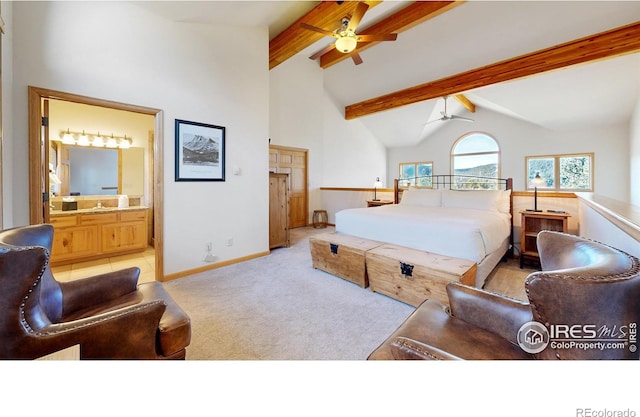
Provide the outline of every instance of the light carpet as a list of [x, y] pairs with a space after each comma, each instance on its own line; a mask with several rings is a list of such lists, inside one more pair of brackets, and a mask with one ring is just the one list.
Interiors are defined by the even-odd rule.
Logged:
[[357, 285], [312, 267], [308, 238], [313, 234], [331, 232], [332, 228], [320, 229], [301, 228], [291, 230], [291, 247], [274, 249], [270, 255], [164, 283], [166, 289], [192, 319], [192, 341], [186, 352], [189, 360], [363, 360], [399, 326], [415, 309], [411, 306], [363, 288]]

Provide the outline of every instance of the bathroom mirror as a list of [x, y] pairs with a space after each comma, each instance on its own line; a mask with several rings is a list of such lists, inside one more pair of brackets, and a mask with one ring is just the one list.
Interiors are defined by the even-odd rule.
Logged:
[[100, 148], [57, 144], [52, 150], [50, 160], [61, 182], [53, 190], [57, 196], [82, 195], [113, 195], [124, 194], [132, 196], [142, 196], [144, 192], [144, 149], [135, 147], [124, 149]]

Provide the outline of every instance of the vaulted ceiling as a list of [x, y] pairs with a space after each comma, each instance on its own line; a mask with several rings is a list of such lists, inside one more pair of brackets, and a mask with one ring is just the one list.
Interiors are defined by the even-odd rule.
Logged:
[[[479, 110], [499, 112], [553, 130], [594, 128], [628, 121], [640, 89], [640, 1], [481, 1], [453, 2], [367, 1], [369, 7], [358, 27], [357, 34], [398, 33], [397, 41], [360, 43], [356, 50], [362, 58], [363, 64], [355, 65], [348, 56], [334, 50], [317, 61], [325, 72], [325, 88], [344, 110], [346, 119], [357, 119], [389, 147], [416, 145], [448, 122], [426, 123], [439, 117], [443, 104], [442, 96], [461, 94], [469, 101], [448, 100], [448, 112], [473, 118], [471, 103]], [[352, 15], [357, 2], [216, 1], [181, 3], [178, 7], [171, 2], [143, 2], [144, 7], [175, 20], [217, 24], [224, 15], [224, 24], [267, 25], [270, 29], [270, 69], [295, 56], [311, 56], [331, 43], [332, 39], [301, 27], [302, 22], [328, 30], [338, 29], [342, 17]]]

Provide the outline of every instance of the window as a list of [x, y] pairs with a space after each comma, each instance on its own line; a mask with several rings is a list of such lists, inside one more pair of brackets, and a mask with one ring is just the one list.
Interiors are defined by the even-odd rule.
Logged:
[[538, 173], [546, 183], [545, 189], [564, 191], [593, 191], [593, 153], [586, 154], [578, 154], [535, 156], [525, 157], [526, 174], [525, 172], [526, 183], [525, 185], [527, 189], [533, 189], [530, 185], [531, 181]]
[[432, 187], [433, 162], [428, 161], [426, 162], [404, 162], [399, 164], [399, 183], [404, 186]]
[[[451, 156], [451, 166], [452, 174], [458, 176], [467, 176], [491, 178], [499, 178], [500, 168], [500, 152], [498, 144], [494, 138], [485, 133], [474, 132], [465, 135], [458, 139], [453, 146]], [[465, 180], [464, 177], [456, 177], [456, 184], [451, 188], [460, 189], [471, 189], [475, 188], [496, 189], [498, 185], [496, 181], [483, 181], [475, 179], [471, 181]]]

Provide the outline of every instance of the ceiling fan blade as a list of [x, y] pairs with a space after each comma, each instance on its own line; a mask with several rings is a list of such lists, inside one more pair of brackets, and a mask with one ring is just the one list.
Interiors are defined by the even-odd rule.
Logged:
[[368, 10], [369, 6], [368, 4], [363, 2], [359, 2], [354, 12], [349, 21], [347, 28], [347, 30], [355, 31], [366, 11]]
[[335, 37], [333, 32], [320, 28], [304, 23], [302, 23], [299, 25], [303, 28], [320, 33], [326, 36], [333, 37]]
[[396, 33], [391, 33], [393, 34], [381, 35], [377, 35], [373, 34], [369, 35], [357, 35], [358, 41], [361, 42], [387, 41], [394, 41], [398, 38]]
[[351, 57], [355, 65], [359, 65], [362, 64], [363, 61], [361, 57], [357, 52], [353, 52], [351, 55]]
[[441, 118], [429, 121], [424, 124], [424, 125], [428, 125], [436, 122], [442, 121], [446, 121], [447, 119], [446, 120], [443, 116], [443, 118]]
[[469, 122], [474, 122], [474, 120], [469, 118], [464, 117], [455, 115], [453, 115], [449, 116], [449, 119], [456, 120], [457, 120]]
[[314, 60], [331, 51], [331, 50], [335, 49], [335, 43], [332, 43], [326, 47], [310, 56], [309, 59]]

